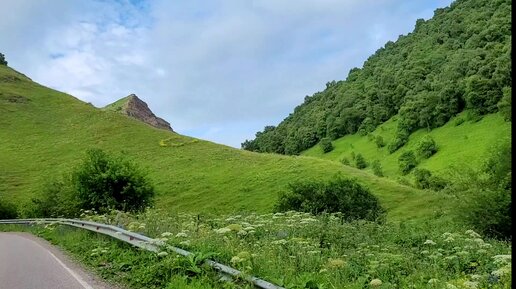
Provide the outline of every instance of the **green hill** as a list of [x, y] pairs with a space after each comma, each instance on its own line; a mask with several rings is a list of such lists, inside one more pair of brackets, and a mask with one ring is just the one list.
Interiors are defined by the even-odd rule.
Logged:
[[[510, 119], [512, 80], [511, 47], [511, 0], [456, 0], [448, 7], [435, 10], [434, 15], [430, 20], [417, 19], [413, 32], [399, 37], [395, 42], [388, 42], [365, 61], [362, 68], [352, 68], [345, 81], [332, 81], [327, 83], [325, 90], [305, 97], [305, 101], [277, 126], [268, 126], [262, 131], [257, 133], [255, 140], [247, 140], [241, 145], [244, 149], [261, 152], [274, 152], [282, 154], [299, 154], [327, 138], [332, 140], [345, 137], [336, 141], [338, 149], [329, 158], [346, 150], [339, 145], [357, 138], [356, 133], [364, 136], [373, 132], [378, 133], [377, 127], [389, 127], [390, 137], [386, 140], [388, 152], [395, 152], [417, 136], [409, 136], [421, 129], [431, 130], [441, 127], [466, 109], [477, 118], [500, 111], [506, 119]], [[489, 127], [493, 135], [505, 134], [507, 126], [498, 121], [497, 126]], [[388, 154], [374, 152], [369, 157], [386, 157], [385, 165], [388, 172], [392, 166]], [[478, 144], [474, 137], [467, 142], [471, 146], [480, 147], [485, 140], [480, 138]], [[440, 138], [440, 145], [447, 147], [461, 144], [453, 141], [447, 144], [447, 139]], [[480, 150], [473, 150], [463, 156], [469, 158], [478, 158], [482, 154], [475, 154]], [[483, 135], [486, 128], [480, 123], [478, 135]], [[429, 165], [441, 169], [441, 165], [429, 161]], [[396, 122], [387, 122], [394, 117], [398, 118]], [[460, 150], [458, 146], [445, 151]], [[473, 131], [478, 127], [472, 126]], [[445, 128], [441, 133], [446, 134]], [[365, 150], [371, 148], [366, 145]]]
[[338, 173], [357, 178], [375, 193], [389, 210], [391, 219], [398, 219], [430, 215], [441, 201], [434, 195], [403, 186], [391, 181], [378, 178], [368, 173], [333, 162], [309, 157], [254, 153], [180, 135], [173, 132], [154, 128], [146, 124], [115, 112], [98, 109], [71, 96], [39, 85], [9, 67], [0, 65], [0, 197], [15, 202], [24, 209], [31, 198], [42, 193], [44, 184], [68, 171], [80, 162], [88, 148], [97, 147], [113, 153], [123, 153], [132, 157], [147, 170], [157, 189], [157, 206], [169, 210], [196, 212], [220, 212], [226, 213], [244, 210], [262, 212], [271, 211], [278, 193], [288, 189], [288, 183], [297, 180], [329, 178]]
[[[473, 168], [479, 167], [488, 151], [502, 139], [510, 137], [511, 133], [511, 124], [505, 121], [499, 113], [488, 115], [479, 120], [467, 120], [467, 112], [463, 112], [454, 118], [444, 126], [429, 131], [421, 129], [411, 134], [407, 143], [404, 147], [390, 155], [387, 147], [378, 147], [375, 142], [375, 136], [381, 136], [386, 144], [395, 137], [396, 127], [398, 120], [394, 118], [377, 127], [375, 131], [366, 136], [358, 134], [348, 135], [333, 141], [334, 150], [328, 153], [324, 153], [319, 145], [302, 152], [302, 155], [322, 158], [337, 161], [347, 158], [352, 163], [352, 153], [361, 153], [369, 164], [378, 159], [382, 167], [384, 175], [390, 177], [397, 177], [401, 175], [398, 168], [398, 158], [404, 151], [413, 150], [424, 136], [429, 135], [434, 139], [439, 151], [427, 159], [421, 159], [417, 167], [427, 169], [438, 174], [445, 174], [450, 167], [467, 165]], [[365, 170], [371, 171], [370, 164]]]

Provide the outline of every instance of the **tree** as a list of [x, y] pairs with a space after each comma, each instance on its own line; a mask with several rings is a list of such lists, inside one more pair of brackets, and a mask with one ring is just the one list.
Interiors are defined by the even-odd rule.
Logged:
[[152, 185], [143, 172], [132, 162], [122, 157], [114, 157], [110, 156], [100, 149], [87, 150], [87, 154], [81, 165], [72, 173], [72, 182], [76, 191], [79, 202], [79, 207], [83, 209], [94, 209], [100, 212], [104, 212], [113, 209], [125, 211], [141, 211], [151, 204], [155, 193]]
[[327, 153], [333, 150], [334, 148], [334, 147], [330, 139], [328, 138], [324, 138], [320, 141], [320, 145], [324, 153]]
[[367, 167], [367, 164], [364, 157], [363, 157], [361, 153], [357, 153], [354, 159], [355, 163], [355, 167], [359, 169], [363, 169]]
[[427, 135], [425, 135], [418, 143], [416, 147], [416, 151], [418, 155], [419, 156], [426, 159], [428, 158], [437, 152], [437, 146], [434, 140], [431, 136]]
[[376, 176], [383, 177], [383, 172], [381, 164], [379, 160], [374, 160], [371, 165], [373, 172]]
[[374, 139], [375, 143], [377, 147], [377, 148], [381, 148], [385, 146], [385, 143], [383, 137], [379, 135], [377, 135]]
[[0, 65], [8, 66], [7, 65], [8, 63], [5, 59], [5, 55], [1, 53], [0, 54]]
[[416, 157], [413, 151], [409, 150], [405, 151], [399, 156], [398, 161], [399, 169], [402, 175], [406, 175], [407, 174], [413, 169], [417, 166], [417, 162]]

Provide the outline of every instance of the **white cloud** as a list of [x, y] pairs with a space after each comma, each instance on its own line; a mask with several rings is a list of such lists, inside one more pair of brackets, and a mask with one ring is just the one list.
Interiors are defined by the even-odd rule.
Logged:
[[430, 16], [435, 8], [449, 5], [449, 0], [418, 1], [402, 0], [266, 0], [172, 1], [168, 0], [134, 1], [10, 0], [2, 4], [9, 9], [0, 9], [0, 51], [5, 53], [10, 64], [42, 84], [64, 91], [100, 107], [134, 92], [144, 99], [156, 114], [168, 120], [176, 131], [239, 147], [240, 143], [267, 124], [275, 124], [287, 116], [308, 95], [324, 88], [326, 82], [335, 79], [344, 79], [350, 68], [361, 65], [366, 58], [388, 40], [395, 40], [398, 35], [411, 31], [417, 18]]

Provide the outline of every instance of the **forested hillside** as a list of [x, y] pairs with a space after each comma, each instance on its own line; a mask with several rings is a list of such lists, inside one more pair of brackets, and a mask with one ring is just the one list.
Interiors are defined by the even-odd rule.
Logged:
[[500, 110], [507, 120], [511, 120], [511, 8], [511, 0], [457, 0], [448, 7], [436, 10], [431, 20], [418, 19], [413, 32], [399, 37], [395, 42], [388, 42], [365, 61], [363, 67], [351, 69], [345, 81], [332, 81], [327, 83], [324, 91], [305, 97], [305, 101], [277, 126], [266, 126], [262, 132], [257, 132], [255, 140], [246, 140], [241, 147], [252, 151], [286, 154], [297, 154], [313, 146], [324, 138], [334, 139], [350, 134], [358, 133], [366, 135], [393, 116], [398, 115], [396, 134], [388, 145], [388, 151], [392, 153], [404, 145], [411, 133], [421, 128], [432, 129], [443, 125], [454, 116], [465, 109], [477, 117]]

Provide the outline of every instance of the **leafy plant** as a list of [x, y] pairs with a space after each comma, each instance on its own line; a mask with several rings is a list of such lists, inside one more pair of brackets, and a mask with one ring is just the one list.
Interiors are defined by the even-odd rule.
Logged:
[[399, 156], [398, 161], [399, 169], [402, 175], [406, 175], [407, 174], [413, 169], [417, 166], [417, 162], [416, 157], [413, 151], [409, 150], [405, 151]]
[[359, 184], [356, 180], [343, 178], [340, 177], [328, 182], [306, 182], [291, 184], [291, 191], [280, 195], [276, 208], [279, 211], [283, 211], [294, 210], [308, 212], [315, 214], [340, 212], [346, 220], [362, 219], [374, 221], [384, 219], [385, 211], [380, 204], [378, 198], [371, 193], [367, 188]]
[[366, 163], [365, 159], [361, 153], [357, 153], [354, 159], [355, 163], [355, 167], [359, 169], [363, 169], [367, 167], [367, 161]]
[[13, 203], [5, 201], [0, 199], [0, 219], [13, 219], [18, 217], [18, 211], [16, 205], [13, 204]]
[[83, 162], [72, 174], [72, 182], [76, 191], [79, 202], [79, 207], [83, 209], [93, 209], [102, 212], [112, 209], [116, 209], [124, 211], [140, 211], [152, 204], [152, 200], [154, 196], [154, 189], [144, 173], [132, 162], [120, 156], [116, 157], [110, 156], [103, 151], [98, 149], [92, 149], [87, 151], [87, 155]]
[[324, 138], [320, 140], [320, 145], [324, 153], [327, 153], [333, 150], [334, 148], [333, 144], [332, 143], [330, 138]]
[[419, 156], [426, 159], [436, 153], [438, 149], [436, 143], [432, 137], [428, 135], [425, 135], [418, 143], [416, 147], [416, 151], [418, 155]]
[[376, 176], [382, 177], [384, 176], [381, 164], [379, 160], [374, 160], [371, 165], [373, 172]]

